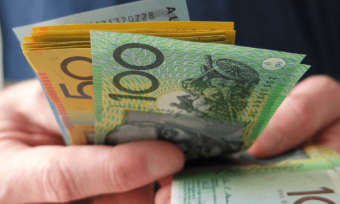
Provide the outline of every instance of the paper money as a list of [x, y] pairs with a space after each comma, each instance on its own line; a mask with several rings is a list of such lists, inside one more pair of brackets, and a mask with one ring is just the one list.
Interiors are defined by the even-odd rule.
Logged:
[[[172, 36], [168, 35], [165, 34], [167, 33], [149, 33], [147, 32], [143, 33], [139, 33], [143, 35], [157, 36], [164, 37], [181, 40], [199, 42], [223, 42], [223, 44], [234, 44], [235, 38], [235, 31], [225, 31], [225, 33], [220, 35], [215, 35], [191, 36], [181, 36], [177, 34], [172, 34]], [[42, 35], [44, 36], [40, 36], [24, 37], [24, 39], [25, 43], [30, 42], [45, 42], [43, 43], [50, 42], [67, 42], [90, 41], [90, 35], [84, 35], [62, 36], [50, 36]], [[126, 31], [126, 33], [134, 33], [134, 31]], [[165, 29], [164, 32], [168, 32]], [[190, 34], [189, 32], [185, 34]], [[25, 46], [25, 44], [22, 45]]]
[[236, 153], [231, 155], [226, 155], [224, 156], [230, 159], [230, 160], [239, 165], [246, 165], [265, 164], [269, 164], [276, 163], [288, 160], [292, 160], [303, 159], [309, 158], [307, 154], [302, 150], [304, 149], [296, 149], [289, 151], [275, 157], [258, 159], [252, 156], [245, 151]]
[[303, 148], [307, 155], [311, 158], [331, 158], [336, 158], [340, 159], [340, 154], [331, 148], [325, 145], [317, 144], [310, 144], [303, 147]]
[[[31, 31], [31, 27], [38, 26], [43, 26], [64, 24], [95, 23], [127, 22], [163, 21], [162, 20], [168, 21], [189, 20], [186, 2], [183, 0], [175, 0], [170, 2], [163, 0], [145, 0], [122, 5], [116, 6], [85, 12], [64, 17], [43, 22], [38, 23], [15, 28], [13, 29], [20, 42], [23, 42], [23, 36], [29, 36]], [[88, 124], [84, 124], [84, 127], [81, 132], [77, 132], [72, 135], [68, 130], [74, 127], [68, 117], [60, 117], [60, 115], [66, 116], [69, 110], [64, 108], [60, 103], [59, 99], [60, 95], [56, 97], [56, 95], [50, 91], [47, 97], [49, 100], [51, 107], [55, 114], [55, 116], [62, 131], [64, 140], [68, 144], [89, 144], [93, 143], [94, 131], [93, 122], [94, 124], [93, 115], [86, 120], [92, 120], [92, 122]], [[45, 77], [40, 79], [44, 80], [45, 85], [49, 86], [51, 83], [46, 84], [50, 75], [48, 70]], [[93, 108], [88, 108], [86, 101], [84, 106], [80, 105], [87, 110], [93, 110]], [[31, 54], [36, 55], [44, 54], [36, 50]], [[37, 67], [36, 71], [40, 70], [40, 67]], [[0, 86], [4, 82], [0, 80]], [[67, 87], [69, 80], [67, 80], [66, 87]], [[90, 54], [90, 49], [86, 52]], [[53, 60], [48, 60], [54, 64]], [[80, 84], [86, 82], [83, 80]], [[52, 90], [50, 86], [48, 90]], [[79, 62], [79, 59], [74, 61]], [[86, 57], [82, 56], [84, 60]], [[60, 78], [64, 79], [66, 78], [62, 77]]]
[[[141, 33], [139, 34], [146, 33], [151, 33], [155, 34], [153, 36], [165, 37], [178, 36], [186, 37], [197, 36], [213, 35], [214, 34], [221, 35], [225, 34], [226, 30], [213, 30], [209, 31], [203, 30], [195, 30], [187, 31], [189, 30], [169, 29], [155, 29], [142, 28], [138, 29], [133, 29], [121, 30], [118, 32], [125, 33], [134, 33], [136, 34]], [[46, 35], [53, 36], [61, 36], [84, 35], [89, 36], [90, 34], [90, 30], [88, 29], [82, 29], [80, 30], [55, 30], [41, 31], [33, 32], [32, 31], [31, 36], [42, 36]], [[115, 32], [115, 30], [105, 30], [108, 32]]]
[[340, 203], [340, 180], [332, 164], [327, 159], [311, 159], [281, 162], [277, 164], [261, 166], [225, 166], [185, 170], [174, 177], [172, 185], [171, 200], [171, 204], [187, 204], [192, 203], [211, 204], [230, 204], [234, 203], [241, 204], [246, 204], [250, 203], [255, 204], [269, 203], [288, 204], [321, 203], [333, 204]]
[[74, 48], [73, 49], [41, 50], [26, 52], [24, 52], [25, 55], [43, 85], [44, 89], [58, 111], [57, 117], [60, 117], [63, 122], [63, 126], [65, 126], [70, 137], [69, 140], [66, 135], [63, 136], [73, 144], [86, 144], [91, 143], [94, 131], [94, 110], [92, 82], [91, 48]]
[[174, 0], [170, 1], [164, 0], [145, 0], [126, 4], [90, 11], [72, 15], [51, 20], [28, 25], [20, 27], [12, 28], [21, 43], [23, 43], [22, 36], [29, 36], [31, 31], [32, 27], [46, 26], [53, 25], [74, 24], [95, 23], [117, 23], [134, 22], [157, 21], [190, 21], [187, 6], [185, 0]]
[[332, 158], [327, 158], [327, 160], [333, 164], [334, 170], [340, 178], [340, 157], [330, 157]]
[[178, 144], [185, 153], [187, 159], [215, 156], [225, 152], [231, 153], [246, 149], [252, 144], [266, 124], [266, 120], [271, 116], [286, 96], [285, 88], [287, 83], [298, 74], [307, 70], [309, 66], [299, 64], [304, 57], [304, 55], [229, 45], [187, 42], [170, 39], [123, 33], [115, 33], [92, 31], [91, 35], [94, 83], [96, 135], [96, 143], [101, 144], [115, 144], [138, 138], [147, 139], [163, 139]]
[[135, 31], [139, 29], [163, 30], [171, 32], [175, 30], [182, 32], [193, 31], [205, 32], [209, 31], [216, 32], [214, 31], [234, 30], [234, 22], [211, 22], [189, 21], [177, 21], [175, 22], [144, 22], [136, 23], [114, 24], [84, 24], [62, 25], [48, 26], [36, 27], [32, 27], [32, 32], [46, 32], [47, 35], [51, 31], [70, 31], [75, 30], [78, 32], [82, 31], [88, 33], [89, 30], [97, 30], [114, 32], [117, 31], [117, 32], [127, 30], [131, 30]]
[[[92, 71], [90, 41], [37, 42], [31, 41], [22, 44], [22, 48], [26, 57], [42, 82], [45, 89], [49, 97], [53, 103], [51, 107], [55, 109], [60, 113], [55, 116], [61, 119], [60, 127], [63, 131], [64, 140], [70, 144], [94, 144], [94, 107], [92, 83]], [[233, 27], [233, 23], [221, 22], [212, 23], [208, 22], [154, 22], [140, 23], [118, 24], [95, 24], [77, 25], [57, 26], [40, 27], [36, 29], [41, 34], [47, 36], [43, 32], [58, 30], [59, 28], [63, 29], [70, 28], [71, 30], [61, 30], [67, 32], [84, 33], [82, 30], [73, 30], [73, 29], [82, 27], [87, 29], [99, 28], [115, 30], [119, 32], [144, 32], [152, 34], [163, 33], [169, 36], [173, 33], [176, 36], [179, 32], [183, 37], [187, 34], [193, 34], [194, 37], [198, 33], [211, 34], [220, 34]], [[88, 30], [84, 34], [89, 34]], [[26, 38], [31, 40], [31, 37]]]

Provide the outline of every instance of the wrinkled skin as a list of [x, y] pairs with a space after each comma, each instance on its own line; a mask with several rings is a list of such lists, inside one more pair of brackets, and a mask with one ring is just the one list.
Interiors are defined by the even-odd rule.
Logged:
[[153, 203], [154, 190], [153, 185], [155, 181], [167, 176], [172, 175], [182, 169], [184, 162], [184, 157], [179, 148], [168, 142], [152, 140], [124, 144], [115, 146], [65, 146], [58, 127], [38, 80], [32, 80], [11, 87], [0, 92], [0, 203], [8, 204], [23, 203], [65, 203], [77, 200], [89, 198], [90, 199], [72, 203], [92, 203], [97, 204], [112, 203], [129, 204], [133, 203], [146, 204]]

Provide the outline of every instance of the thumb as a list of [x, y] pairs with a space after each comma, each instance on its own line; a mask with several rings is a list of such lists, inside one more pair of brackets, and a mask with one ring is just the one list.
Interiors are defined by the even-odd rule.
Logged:
[[5, 143], [11, 149], [2, 148], [4, 141], [0, 144], [0, 148], [5, 149], [0, 155], [0, 179], [1, 183], [0, 190], [0, 203], [21, 203], [50, 202], [66, 202], [96, 195], [103, 194], [125, 192], [145, 185], [163, 177], [176, 173], [184, 166], [184, 157], [179, 148], [172, 144], [161, 141], [143, 141], [119, 145], [114, 147], [108, 146], [71, 146], [67, 147], [53, 146], [49, 146], [29, 148], [24, 148], [24, 144], [18, 144], [14, 141], [7, 140]]
[[150, 184], [149, 185], [130, 191], [118, 194], [111, 194], [103, 196], [97, 199], [93, 202], [90, 204], [110, 204], [114, 203], [121, 204], [137, 204], [135, 203], [142, 204], [151, 204], [153, 200], [154, 194], [154, 185]]

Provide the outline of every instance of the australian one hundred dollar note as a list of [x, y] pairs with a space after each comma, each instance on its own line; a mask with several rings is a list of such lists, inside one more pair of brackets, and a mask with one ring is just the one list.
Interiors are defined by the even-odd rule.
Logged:
[[94, 80], [95, 118], [96, 132], [95, 139], [97, 144], [109, 144], [114, 145], [137, 140], [154, 139], [165, 140], [176, 144], [185, 152], [186, 159], [205, 158], [247, 149], [257, 138], [273, 114], [290, 90], [309, 66], [300, 64], [305, 55], [215, 43], [206, 43], [192, 42], [134, 34], [91, 31], [91, 43]]

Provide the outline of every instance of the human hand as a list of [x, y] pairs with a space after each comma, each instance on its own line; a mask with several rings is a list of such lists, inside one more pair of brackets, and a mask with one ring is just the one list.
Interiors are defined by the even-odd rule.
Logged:
[[[326, 76], [314, 76], [308, 78], [297, 85], [286, 98], [274, 114], [266, 127], [258, 139], [246, 152], [258, 158], [262, 158], [275, 156], [307, 142], [317, 142], [328, 146], [340, 153], [340, 85], [337, 81]], [[159, 182], [162, 186], [158, 191], [155, 197], [155, 204], [170, 204], [172, 177], [167, 177]]]
[[16, 85], [0, 92], [0, 203], [44, 203], [51, 202], [56, 203], [67, 202], [101, 194], [107, 194], [95, 200], [93, 204], [116, 203], [123, 204], [140, 203], [153, 203], [153, 187], [151, 183], [161, 178], [175, 173], [183, 167], [184, 157], [181, 151], [173, 144], [161, 141], [143, 141], [119, 145], [114, 147], [108, 146], [71, 146], [65, 147], [56, 122], [39, 83], [36, 79]]
[[340, 152], [340, 83], [329, 77], [325, 76], [314, 76], [308, 78], [297, 85], [288, 95], [284, 101], [274, 114], [266, 127], [254, 144], [247, 150], [248, 153], [258, 158], [275, 156], [291, 149], [299, 146], [304, 143], [315, 142], [326, 145], [334, 149], [335, 151]]

